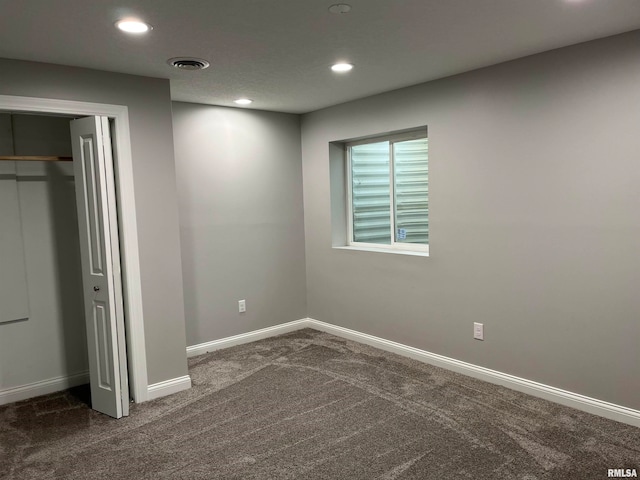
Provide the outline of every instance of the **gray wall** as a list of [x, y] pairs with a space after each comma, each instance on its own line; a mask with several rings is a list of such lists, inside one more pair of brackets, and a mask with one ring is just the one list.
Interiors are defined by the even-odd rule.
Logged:
[[[28, 303], [27, 318], [0, 325], [0, 390], [88, 371], [80, 254], [72, 162], [1, 162], [15, 167], [19, 202], [20, 232], [27, 281], [24, 287]], [[48, 155], [71, 156], [71, 146], [68, 118], [13, 115], [13, 147], [3, 148], [2, 152], [11, 155], [14, 148], [17, 155]], [[10, 119], [8, 114], [0, 114], [0, 122]]]
[[[302, 178], [299, 116], [174, 102], [173, 110], [186, 316], [187, 344], [193, 345], [306, 317], [306, 297]], [[237, 301], [246, 298], [247, 312], [239, 315]]]
[[[640, 408], [636, 379], [640, 378], [640, 322], [640, 256], [638, 252], [640, 233], [640, 87], [640, 31], [528, 57], [527, 58], [330, 108], [303, 116], [302, 130], [308, 306], [308, 316], [472, 363], [633, 408]], [[431, 254], [430, 258], [332, 249], [328, 142], [427, 124], [430, 138], [430, 186]], [[485, 342], [472, 340], [472, 322], [485, 323]]]
[[[0, 273], [0, 323], [9, 322], [27, 318], [29, 314], [22, 225], [15, 162], [0, 161]], [[0, 155], [13, 155], [14, 153], [11, 116], [7, 114], [0, 114]], [[2, 366], [0, 362], [0, 385], [2, 381]]]
[[184, 309], [178, 216], [172, 134], [170, 92], [168, 80], [127, 75], [47, 64], [0, 59], [0, 94], [61, 99], [121, 105], [127, 105], [129, 112], [140, 256], [146, 347], [149, 384], [181, 376], [187, 373], [185, 346]]

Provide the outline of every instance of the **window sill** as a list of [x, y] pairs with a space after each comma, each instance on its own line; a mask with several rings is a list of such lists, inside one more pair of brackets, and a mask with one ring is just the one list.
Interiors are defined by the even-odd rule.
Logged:
[[380, 247], [380, 248], [371, 247], [351, 246], [334, 246], [331, 248], [341, 250], [362, 251], [379, 253], [383, 253], [405, 255], [425, 257], [429, 257], [429, 251], [406, 250], [389, 248]]

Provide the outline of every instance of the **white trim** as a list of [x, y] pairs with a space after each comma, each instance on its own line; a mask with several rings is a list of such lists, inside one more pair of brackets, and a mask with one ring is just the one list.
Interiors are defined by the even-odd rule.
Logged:
[[202, 344], [187, 347], [187, 355], [191, 357], [208, 352], [254, 341], [305, 328], [311, 328], [407, 357], [429, 364], [464, 374], [469, 376], [577, 409], [617, 421], [640, 427], [640, 411], [564, 390], [533, 381], [472, 364], [353, 330], [308, 318], [295, 321]]
[[353, 214], [353, 188], [352, 155], [352, 150], [349, 146], [345, 145], [345, 153], [346, 157], [344, 163], [346, 182], [345, 186], [346, 190], [347, 214], [346, 218], [347, 222], [347, 231], [346, 246], [352, 246], [354, 237]]
[[390, 211], [390, 225], [391, 229], [390, 236], [391, 246], [393, 249], [397, 248], [396, 245], [397, 228], [396, 224], [397, 206], [395, 182], [396, 175], [395, 170], [395, 142], [391, 140], [388, 140], [389, 169]]
[[89, 371], [78, 373], [66, 376], [57, 377], [16, 387], [0, 390], [0, 405], [3, 405], [61, 391], [72, 387], [89, 383]]
[[389, 246], [381, 247], [374, 247], [375, 244], [357, 243], [352, 243], [351, 245], [345, 246], [332, 246], [333, 249], [349, 250], [354, 251], [362, 251], [378, 253], [393, 254], [429, 257], [429, 251], [428, 244], [424, 250], [411, 250], [399, 248], [393, 248]]
[[298, 320], [254, 331], [225, 338], [195, 345], [186, 347], [187, 356], [192, 357], [214, 351], [259, 340], [310, 327], [309, 318]]
[[7, 109], [13, 111], [56, 113], [84, 116], [107, 116], [115, 120], [115, 142], [117, 158], [116, 179], [118, 187], [118, 209], [122, 226], [120, 236], [122, 249], [124, 296], [126, 315], [126, 329], [128, 345], [128, 356], [130, 392], [135, 402], [147, 401], [148, 385], [141, 285], [133, 173], [128, 111], [126, 106], [43, 98], [0, 95], [0, 109]]
[[179, 377], [149, 385], [148, 387], [147, 400], [151, 400], [173, 394], [185, 390], [190, 389], [192, 385], [190, 375], [184, 375], [186, 376]]
[[121, 250], [123, 286], [123, 291], [125, 303], [125, 322], [128, 352], [130, 394], [135, 402], [139, 403], [148, 399], [148, 384], [146, 351], [142, 297], [142, 285], [140, 269], [138, 235], [135, 198], [135, 192], [133, 180], [133, 164], [131, 148], [128, 111], [127, 107], [120, 107], [125, 109], [122, 115], [115, 115], [115, 149], [117, 157], [117, 167], [114, 172], [117, 178], [118, 206], [118, 215], [121, 238]]
[[308, 326], [337, 336], [362, 343], [423, 362], [467, 375], [485, 381], [496, 384], [583, 411], [628, 424], [640, 427], [640, 411], [589, 397], [515, 376], [472, 364], [377, 337], [312, 319], [308, 319]]

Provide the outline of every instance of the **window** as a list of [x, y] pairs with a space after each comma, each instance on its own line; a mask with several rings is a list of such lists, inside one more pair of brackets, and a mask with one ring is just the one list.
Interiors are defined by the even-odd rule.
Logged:
[[348, 245], [355, 246], [428, 252], [429, 237], [428, 204], [428, 140], [425, 129], [418, 131], [368, 139], [346, 143], [347, 187], [347, 214], [349, 230], [348, 235]]

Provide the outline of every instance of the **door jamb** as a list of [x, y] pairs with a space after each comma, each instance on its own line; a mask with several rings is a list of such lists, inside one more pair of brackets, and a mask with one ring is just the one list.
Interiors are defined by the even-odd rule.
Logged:
[[133, 177], [133, 167], [130, 138], [128, 106], [44, 98], [0, 95], [0, 109], [39, 113], [57, 113], [84, 116], [105, 116], [114, 119], [115, 129], [114, 154], [114, 171], [117, 188], [116, 192], [119, 217], [123, 287], [123, 294], [125, 306], [125, 327], [128, 340], [127, 359], [129, 367], [129, 376], [130, 394], [136, 403], [148, 400], [148, 385], [145, 342], [138, 238]]

